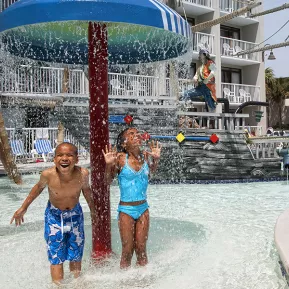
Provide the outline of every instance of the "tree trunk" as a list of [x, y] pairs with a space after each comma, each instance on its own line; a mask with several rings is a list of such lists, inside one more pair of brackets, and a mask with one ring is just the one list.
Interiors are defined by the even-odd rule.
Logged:
[[0, 114], [0, 158], [9, 178], [13, 179], [13, 181], [17, 184], [22, 184], [22, 181], [21, 176], [18, 171], [16, 164], [15, 164], [11, 149], [9, 143], [8, 139], [8, 135], [6, 131], [3, 117], [1, 111]]
[[58, 124], [58, 128], [57, 141], [57, 145], [58, 145], [64, 142], [64, 130], [65, 130], [63, 125], [60, 121]]

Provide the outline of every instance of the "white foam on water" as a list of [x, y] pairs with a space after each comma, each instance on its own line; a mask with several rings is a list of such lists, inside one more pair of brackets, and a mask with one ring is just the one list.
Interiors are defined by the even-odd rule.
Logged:
[[[119, 263], [121, 247], [116, 223], [116, 208], [118, 201], [118, 189], [112, 186], [111, 193], [113, 247], [117, 257], [110, 259], [104, 267], [91, 266], [89, 258], [91, 247], [88, 207], [82, 197], [81, 202], [86, 215], [86, 231], [87, 239], [83, 264], [83, 275], [76, 280], [69, 276], [68, 264], [65, 264], [65, 279], [62, 288], [83, 288], [120, 289], [124, 288], [175, 289], [276, 289], [287, 288], [279, 269], [277, 252], [274, 243], [274, 227], [277, 217], [288, 207], [289, 201], [288, 186], [281, 183], [204, 185], [172, 185], [150, 186], [149, 197], [151, 220], [151, 227], [148, 245], [149, 265], [143, 268], [135, 266], [135, 258], [131, 269], [119, 270]], [[46, 254], [46, 246], [43, 236], [43, 216], [48, 194], [45, 190], [31, 206], [25, 216], [25, 225], [21, 227], [9, 226], [9, 222], [15, 210], [19, 207], [38, 178], [37, 176], [26, 176], [25, 181], [29, 184], [22, 189], [10, 185], [7, 179], [0, 179], [0, 202], [2, 208], [0, 212], [0, 289], [33, 288], [53, 288], [50, 279], [49, 263]]]

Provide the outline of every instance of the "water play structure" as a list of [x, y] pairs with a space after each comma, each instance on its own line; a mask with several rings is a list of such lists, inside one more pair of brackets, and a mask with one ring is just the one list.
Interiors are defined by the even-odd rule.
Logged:
[[108, 143], [109, 138], [108, 131], [108, 63], [117, 64], [126, 64], [159, 61], [176, 57], [187, 52], [191, 36], [190, 25], [172, 9], [155, 0], [112, 0], [98, 1], [94, 0], [82, 1], [40, 0], [20, 0], [3, 11], [0, 15], [0, 30], [3, 44], [6, 50], [18, 56], [37, 60], [75, 64], [89, 64], [89, 80], [90, 142], [91, 170], [91, 180], [95, 203], [98, 210], [98, 218], [103, 221], [93, 225], [93, 258], [103, 258], [111, 253], [109, 186], [103, 181], [105, 165], [101, 151]]

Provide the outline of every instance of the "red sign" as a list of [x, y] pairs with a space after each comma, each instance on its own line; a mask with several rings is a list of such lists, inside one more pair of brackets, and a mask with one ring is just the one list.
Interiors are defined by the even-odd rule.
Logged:
[[150, 135], [146, 132], [141, 135], [142, 139], [146, 141], [150, 139]]
[[133, 121], [133, 117], [129, 115], [126, 115], [124, 119], [124, 121], [128, 124], [129, 124]]
[[212, 134], [210, 137], [210, 141], [215, 144], [216, 143], [219, 141], [219, 137], [215, 134]]

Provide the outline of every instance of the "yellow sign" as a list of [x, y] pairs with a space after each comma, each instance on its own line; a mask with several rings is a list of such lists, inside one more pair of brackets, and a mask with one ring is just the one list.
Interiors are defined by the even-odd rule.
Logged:
[[182, 133], [179, 133], [176, 137], [176, 138], [180, 144], [183, 140], [184, 142], [185, 137]]

